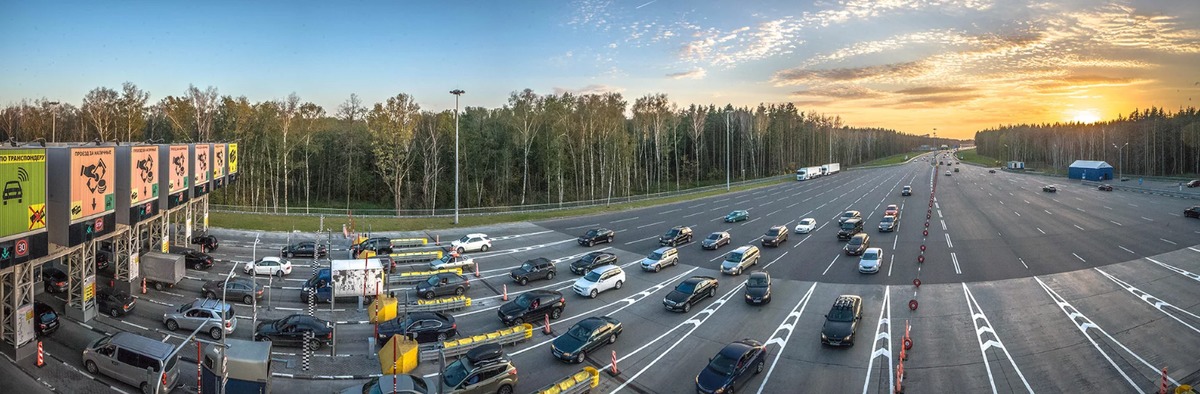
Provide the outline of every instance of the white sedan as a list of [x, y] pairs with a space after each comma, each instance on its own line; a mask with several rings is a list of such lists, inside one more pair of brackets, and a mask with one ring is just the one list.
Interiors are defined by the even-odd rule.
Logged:
[[289, 275], [292, 271], [292, 265], [289, 260], [284, 260], [278, 257], [269, 256], [261, 259], [255, 262], [246, 262], [243, 271], [247, 274], [253, 273], [257, 275], [274, 275], [278, 276]]
[[475, 263], [473, 258], [452, 252], [446, 254], [440, 259], [434, 260], [430, 262], [430, 269], [435, 270], [458, 268], [469, 269], [473, 269]]
[[473, 234], [468, 234], [459, 239], [452, 242], [451, 245], [451, 250], [456, 251], [460, 254], [472, 251], [477, 251], [486, 252], [491, 246], [491, 241], [486, 234], [478, 233], [471, 233]]
[[799, 222], [795, 227], [795, 232], [803, 234], [804, 233], [808, 233], [814, 230], [816, 226], [816, 221], [812, 218], [802, 218]]

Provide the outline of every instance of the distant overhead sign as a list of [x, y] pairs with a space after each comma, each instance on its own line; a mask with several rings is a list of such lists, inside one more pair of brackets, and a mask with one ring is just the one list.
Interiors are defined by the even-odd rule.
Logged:
[[188, 169], [188, 159], [189, 147], [186, 145], [171, 145], [169, 149], [169, 153], [170, 162], [165, 165], [170, 165], [169, 178], [169, 194], [174, 194], [184, 190], [190, 185], [190, 179]]
[[132, 148], [130, 160], [131, 167], [130, 188], [130, 205], [136, 205], [159, 197], [158, 168], [159, 155], [157, 146], [137, 146]]

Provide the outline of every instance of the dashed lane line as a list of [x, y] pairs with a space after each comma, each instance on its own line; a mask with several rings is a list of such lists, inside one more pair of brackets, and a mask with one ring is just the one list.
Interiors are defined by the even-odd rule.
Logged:
[[665, 223], [665, 221], [660, 221], [656, 222], [640, 226], [636, 227], [638, 229], [644, 228]]
[[[961, 283], [975, 330], [978, 343], [988, 375], [991, 388], [994, 394], [999, 392], [996, 386], [995, 376], [992, 371], [991, 361], [987, 351], [993, 348], [1001, 350], [1023, 384], [1030, 394], [1034, 392], [993, 327], [990, 321], [965, 283]], [[1013, 391], [1010, 383], [1009, 387], [1004, 387], [1006, 392]], [[986, 340], [984, 334], [990, 334]], [[1004, 377], [1003, 369], [1000, 376]]]
[[1077, 254], [1076, 253], [1072, 253], [1072, 255], [1081, 261], [1086, 263], [1086, 260], [1081, 257]]
[[1119, 245], [1118, 246], [1119, 248], [1123, 250], [1132, 254], [1137, 254], [1131, 250]]
[[815, 281], [802, 298], [780, 324], [771, 336], [771, 337], [763, 346], [778, 345], [780, 349], [774, 353], [775, 357], [761, 383], [757, 393], [763, 393], [766, 385], [769, 380], [791, 337], [798, 322], [811, 298], [817, 284]]

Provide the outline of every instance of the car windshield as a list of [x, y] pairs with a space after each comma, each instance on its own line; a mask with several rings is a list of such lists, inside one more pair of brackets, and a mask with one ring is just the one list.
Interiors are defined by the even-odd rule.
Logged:
[[813, 225], [815, 222], [815, 220], [807, 219], [800, 221], [801, 226], [802, 225]]
[[727, 357], [722, 354], [719, 354], [711, 360], [707, 367], [707, 369], [721, 376], [729, 376], [733, 374], [735, 364], [737, 360], [733, 358]]
[[773, 228], [769, 230], [768, 230], [765, 235], [773, 237], [779, 235], [781, 231], [779, 229], [775, 229]]
[[854, 214], [850, 212], [847, 212], [842, 215], [842, 218], [850, 218], [855, 216]]
[[528, 262], [526, 262], [522, 264], [520, 268], [525, 271], [530, 272], [534, 270], [534, 265]]
[[667, 237], [674, 237], [678, 235], [680, 231], [679, 229], [673, 229], [669, 231], [666, 234]]
[[600, 278], [600, 273], [596, 271], [593, 270], [585, 275], [583, 279], [590, 282], [598, 282]]
[[889, 222], [893, 221], [893, 217], [891, 216], [884, 216], [881, 220], [881, 222]]
[[430, 278], [426, 280], [427, 285], [436, 286], [440, 280], [438, 276], [431, 276]]
[[863, 260], [878, 260], [879, 258], [878, 253], [871, 251], [867, 251], [869, 252], [864, 253], [862, 257]]
[[844, 322], [848, 322], [853, 320], [853, 314], [849, 308], [836, 308], [831, 310], [827, 317], [827, 319], [831, 321]]
[[706, 239], [711, 240], [718, 240], [722, 237], [721, 236], [720, 234], [710, 234], [710, 236]]
[[455, 388], [466, 378], [469, 371], [465, 364], [467, 360], [461, 359], [449, 365], [443, 373], [443, 379], [447, 388]]
[[529, 297], [521, 296], [522, 297], [518, 297], [515, 301], [515, 304], [523, 309], [527, 309], [530, 305], [533, 297]]
[[55, 320], [57, 318], [57, 314], [51, 309], [47, 309], [43, 315], [41, 315], [40, 319], [42, 323], [48, 323]]
[[858, 237], [854, 237], [856, 238], [852, 238], [849, 242], [849, 245], [858, 245], [862, 244], [862, 242], [863, 238]]
[[464, 236], [458, 240], [459, 242], [464, 243], [468, 242], [470, 238], [468, 237], [470, 236]]
[[841, 225], [841, 229], [847, 230], [851, 230], [855, 228], [855, 223], [847, 222], [843, 222]]
[[581, 325], [576, 325], [568, 331], [567, 335], [571, 336], [580, 340], [586, 341], [590, 338], [592, 333], [591, 330]]
[[735, 262], [740, 262], [742, 259], [742, 253], [740, 252], [732, 252], [727, 255], [726, 261]]
[[685, 294], [692, 294], [695, 288], [695, 283], [685, 282], [678, 285], [675, 290]]
[[747, 286], [752, 287], [766, 287], [769, 283], [767, 277], [751, 277], [747, 282]]
[[586, 233], [586, 236], [591, 237], [592, 237], [596, 236], [599, 232], [596, 230], [591, 230]]

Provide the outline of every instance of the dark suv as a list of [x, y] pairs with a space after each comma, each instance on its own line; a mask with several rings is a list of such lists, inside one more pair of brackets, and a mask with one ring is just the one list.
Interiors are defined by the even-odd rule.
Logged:
[[852, 219], [860, 219], [863, 217], [859, 211], [849, 210], [851, 211], [846, 211], [839, 217], [838, 222], [840, 224]]
[[856, 234], [862, 233], [863, 229], [862, 219], [857, 218], [853, 218], [839, 224], [839, 230], [837, 234], [837, 240], [848, 240]]
[[588, 231], [577, 239], [577, 242], [581, 245], [587, 246], [589, 247], [602, 242], [609, 243], [613, 242], [615, 233], [614, 231], [606, 228], [596, 228]]
[[764, 235], [761, 241], [763, 246], [778, 246], [787, 240], [789, 232], [786, 226], [771, 226]]
[[692, 240], [693, 234], [692, 228], [685, 226], [676, 226], [660, 237], [659, 241], [660, 245], [671, 246], [676, 246], [693, 241]]
[[390, 238], [384, 237], [373, 237], [375, 238], [370, 238], [358, 244], [351, 246], [352, 257], [357, 256], [366, 250], [371, 250], [377, 255], [387, 255], [393, 253], [393, 246]]
[[301, 257], [322, 258], [327, 256], [327, 250], [326, 246], [312, 241], [305, 241], [286, 246], [281, 248], [280, 255], [282, 257]]
[[589, 253], [578, 260], [571, 263], [570, 268], [571, 272], [578, 275], [583, 275], [597, 267], [617, 263], [617, 257], [612, 253], [598, 251]]
[[426, 299], [431, 299], [436, 296], [449, 295], [463, 295], [466, 290], [470, 288], [470, 281], [463, 276], [450, 272], [443, 272], [431, 276], [426, 280], [418, 283], [416, 289], [416, 293], [420, 296]]
[[1200, 218], [1200, 206], [1194, 206], [1184, 210], [1184, 217], [1196, 218]]
[[312, 332], [314, 341], [307, 345], [314, 350], [318, 349], [323, 345], [330, 345], [334, 342], [332, 336], [333, 326], [331, 322], [301, 314], [293, 314], [277, 320], [266, 320], [260, 321], [253, 336], [254, 341], [271, 341], [274, 345], [295, 346], [305, 346], [305, 338], [308, 332]]
[[521, 294], [511, 301], [502, 305], [498, 309], [498, 314], [505, 325], [510, 326], [518, 325], [528, 322], [538, 322], [548, 315], [551, 320], [558, 319], [565, 307], [565, 299], [561, 292], [550, 290], [531, 290]]
[[520, 267], [514, 269], [510, 272], [510, 276], [517, 282], [522, 285], [526, 285], [530, 280], [543, 279], [552, 280], [556, 274], [556, 268], [552, 261], [545, 258], [540, 257], [525, 261]]
[[829, 313], [825, 315], [826, 320], [822, 328], [821, 339], [822, 344], [827, 344], [835, 346], [852, 346], [858, 323], [861, 319], [862, 313], [862, 298], [855, 295], [840, 295], [834, 302]]

